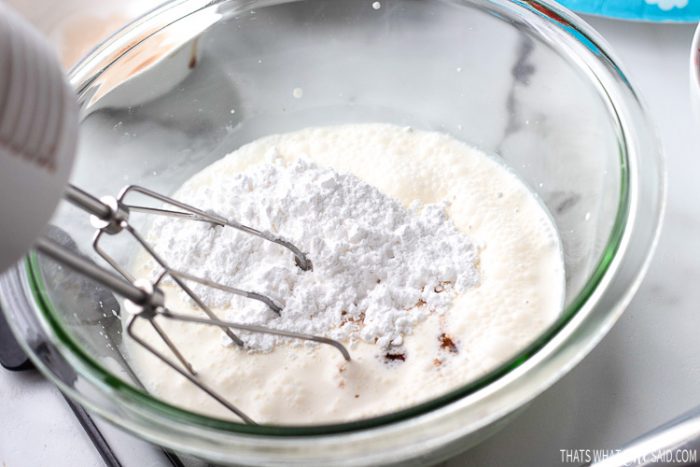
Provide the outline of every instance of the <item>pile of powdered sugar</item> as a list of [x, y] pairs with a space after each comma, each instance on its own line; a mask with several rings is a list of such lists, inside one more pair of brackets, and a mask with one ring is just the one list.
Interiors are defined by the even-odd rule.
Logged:
[[[279, 316], [259, 302], [193, 283], [189, 284], [209, 307], [225, 311], [225, 319], [352, 341], [376, 342], [381, 347], [400, 346], [405, 335], [430, 313], [441, 313], [448, 309], [454, 297], [479, 281], [476, 267], [477, 251], [469, 238], [459, 231], [448, 218], [445, 204], [406, 207], [353, 175], [340, 173], [302, 159], [286, 165], [279, 157], [237, 175], [213, 173], [206, 183], [188, 183], [176, 194], [179, 199], [256, 228], [272, 232], [289, 240], [306, 252], [313, 263], [313, 271], [303, 271], [295, 265], [292, 253], [280, 246], [230, 228], [214, 227], [206, 223], [159, 217], [153, 224], [148, 237], [175, 268], [230, 286], [265, 294], [284, 307]], [[238, 333], [250, 349], [269, 351], [283, 338], [259, 333]]]

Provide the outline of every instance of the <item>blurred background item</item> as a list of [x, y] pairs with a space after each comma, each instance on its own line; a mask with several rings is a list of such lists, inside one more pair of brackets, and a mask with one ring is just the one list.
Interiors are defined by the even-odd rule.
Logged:
[[68, 70], [83, 56], [103, 40], [132, 20], [146, 13], [165, 1], [161, 0], [101, 0], [89, 2], [84, 0], [62, 0], [57, 2], [41, 0], [8, 0], [7, 2], [45, 34], [57, 48], [64, 67]]

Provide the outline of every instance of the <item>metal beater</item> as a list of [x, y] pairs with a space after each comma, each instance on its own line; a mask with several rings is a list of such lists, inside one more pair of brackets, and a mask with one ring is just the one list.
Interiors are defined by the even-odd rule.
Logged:
[[[351, 356], [341, 343], [329, 338], [221, 320], [186, 283], [193, 282], [265, 303], [276, 314], [282, 313], [282, 307], [263, 293], [230, 287], [171, 268], [165, 259], [154, 250], [130, 222], [130, 214], [138, 212], [153, 215], [178, 217], [195, 222], [207, 222], [213, 225], [234, 228], [277, 244], [291, 252], [298, 267], [308, 272], [313, 264], [302, 251], [287, 240], [191, 206], [143, 187], [132, 185], [125, 187], [118, 196], [98, 199], [67, 182], [76, 149], [78, 114], [74, 92], [66, 82], [52, 48], [21, 18], [0, 2], [0, 220], [0, 272], [16, 261], [31, 248], [96, 281], [126, 299], [131, 315], [126, 325], [127, 334], [136, 342], [247, 423], [256, 422], [200, 380], [182, 350], [177, 348], [159, 324], [158, 318], [219, 327], [238, 346], [244, 345], [234, 330], [269, 334], [334, 346], [348, 362]], [[94, 249], [115, 271], [105, 269], [45, 236], [38, 235], [48, 222], [61, 197], [90, 214], [92, 224], [97, 230], [92, 243]], [[136, 280], [102, 247], [102, 238], [125, 233], [144, 248], [162, 270], [153, 282]], [[166, 308], [161, 284], [168, 277], [189, 296], [205, 316], [199, 317], [181, 314]], [[173, 355], [166, 355], [134, 332], [134, 325], [139, 319], [148, 322]], [[138, 195], [160, 203], [159, 208], [127, 203], [129, 195]]]
[[[247, 423], [255, 423], [250, 417], [197, 378], [196, 372], [181, 350], [174, 344], [155, 319], [160, 318], [219, 327], [236, 345], [243, 346], [243, 342], [232, 330], [269, 334], [326, 344], [336, 348], [347, 362], [351, 359], [348, 351], [340, 342], [325, 337], [221, 320], [185, 282], [190, 281], [265, 303], [273, 312], [280, 314], [283, 308], [262, 293], [234, 288], [173, 269], [129, 222], [130, 213], [135, 212], [182, 218], [190, 221], [210, 223], [217, 226], [234, 228], [277, 244], [289, 250], [293, 254], [296, 265], [304, 271], [312, 270], [312, 264], [308, 257], [296, 246], [284, 239], [194, 207], [140, 186], [132, 185], [125, 187], [117, 197], [104, 197], [99, 199], [72, 185], [68, 185], [65, 198], [74, 205], [91, 214], [91, 224], [97, 229], [92, 242], [92, 247], [121, 277], [76, 254], [52, 240], [41, 236], [35, 243], [36, 250], [98, 282], [125, 298], [131, 315], [126, 326], [127, 334], [136, 342], [220, 403]], [[101, 246], [101, 239], [106, 235], [116, 235], [123, 232], [129, 234], [153, 259], [162, 269], [153, 282], [135, 278]], [[167, 276], [186, 293], [207, 317], [197, 317], [174, 312], [165, 306], [165, 297], [159, 286]], [[150, 324], [170, 350], [177, 361], [164, 354], [134, 332], [134, 326], [137, 320], [145, 320]], [[175, 209], [158, 208], [126, 203], [127, 195], [136, 193], [155, 200]]]

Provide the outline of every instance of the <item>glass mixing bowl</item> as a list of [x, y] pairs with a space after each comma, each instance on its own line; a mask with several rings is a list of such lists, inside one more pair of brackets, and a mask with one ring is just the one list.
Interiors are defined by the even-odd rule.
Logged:
[[[108, 420], [148, 440], [213, 461], [238, 464], [357, 465], [423, 463], [443, 459], [480, 441], [574, 366], [598, 342], [623, 311], [640, 282], [656, 240], [663, 211], [664, 173], [658, 144], [633, 88], [598, 36], [576, 16], [547, 0], [309, 0], [305, 1], [243, 0], [228, 1], [186, 0], [169, 3], [123, 29], [91, 53], [70, 74], [79, 96], [82, 116], [80, 149], [72, 181], [94, 194], [116, 194], [123, 185], [135, 182], [168, 194], [197, 171], [241, 145], [263, 135], [334, 123], [385, 122], [444, 132], [501, 157], [532, 189], [549, 209], [562, 237], [567, 277], [565, 308], [557, 322], [521, 353], [483, 377], [424, 404], [384, 416], [337, 425], [296, 427], [253, 426], [191, 413], [154, 398], [140, 388], [120, 350], [121, 326], [111, 310], [120, 308], [113, 296], [34, 254], [1, 278], [1, 302], [19, 339], [37, 366], [65, 392]], [[86, 215], [66, 205], [60, 208], [53, 221], [87, 254], [92, 231]], [[125, 262], [131, 250], [117, 241], [111, 248]]]

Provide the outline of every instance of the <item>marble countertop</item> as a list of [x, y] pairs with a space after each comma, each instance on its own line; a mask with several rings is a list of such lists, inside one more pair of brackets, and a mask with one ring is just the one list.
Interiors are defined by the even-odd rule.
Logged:
[[[561, 449], [600, 449], [613, 448], [700, 403], [700, 305], [700, 207], [696, 174], [700, 172], [700, 123], [692, 119], [688, 83], [688, 54], [694, 27], [690, 25], [661, 25], [624, 23], [597, 18], [586, 19], [608, 40], [630, 78], [645, 99], [666, 151], [669, 176], [669, 196], [665, 225], [655, 258], [640, 291], [622, 318], [597, 348], [569, 374], [538, 398], [511, 424], [479, 446], [444, 464], [448, 466], [561, 465]], [[102, 461], [56, 389], [37, 374], [0, 372], [0, 466], [5, 467], [50, 466], [102, 466]]]

